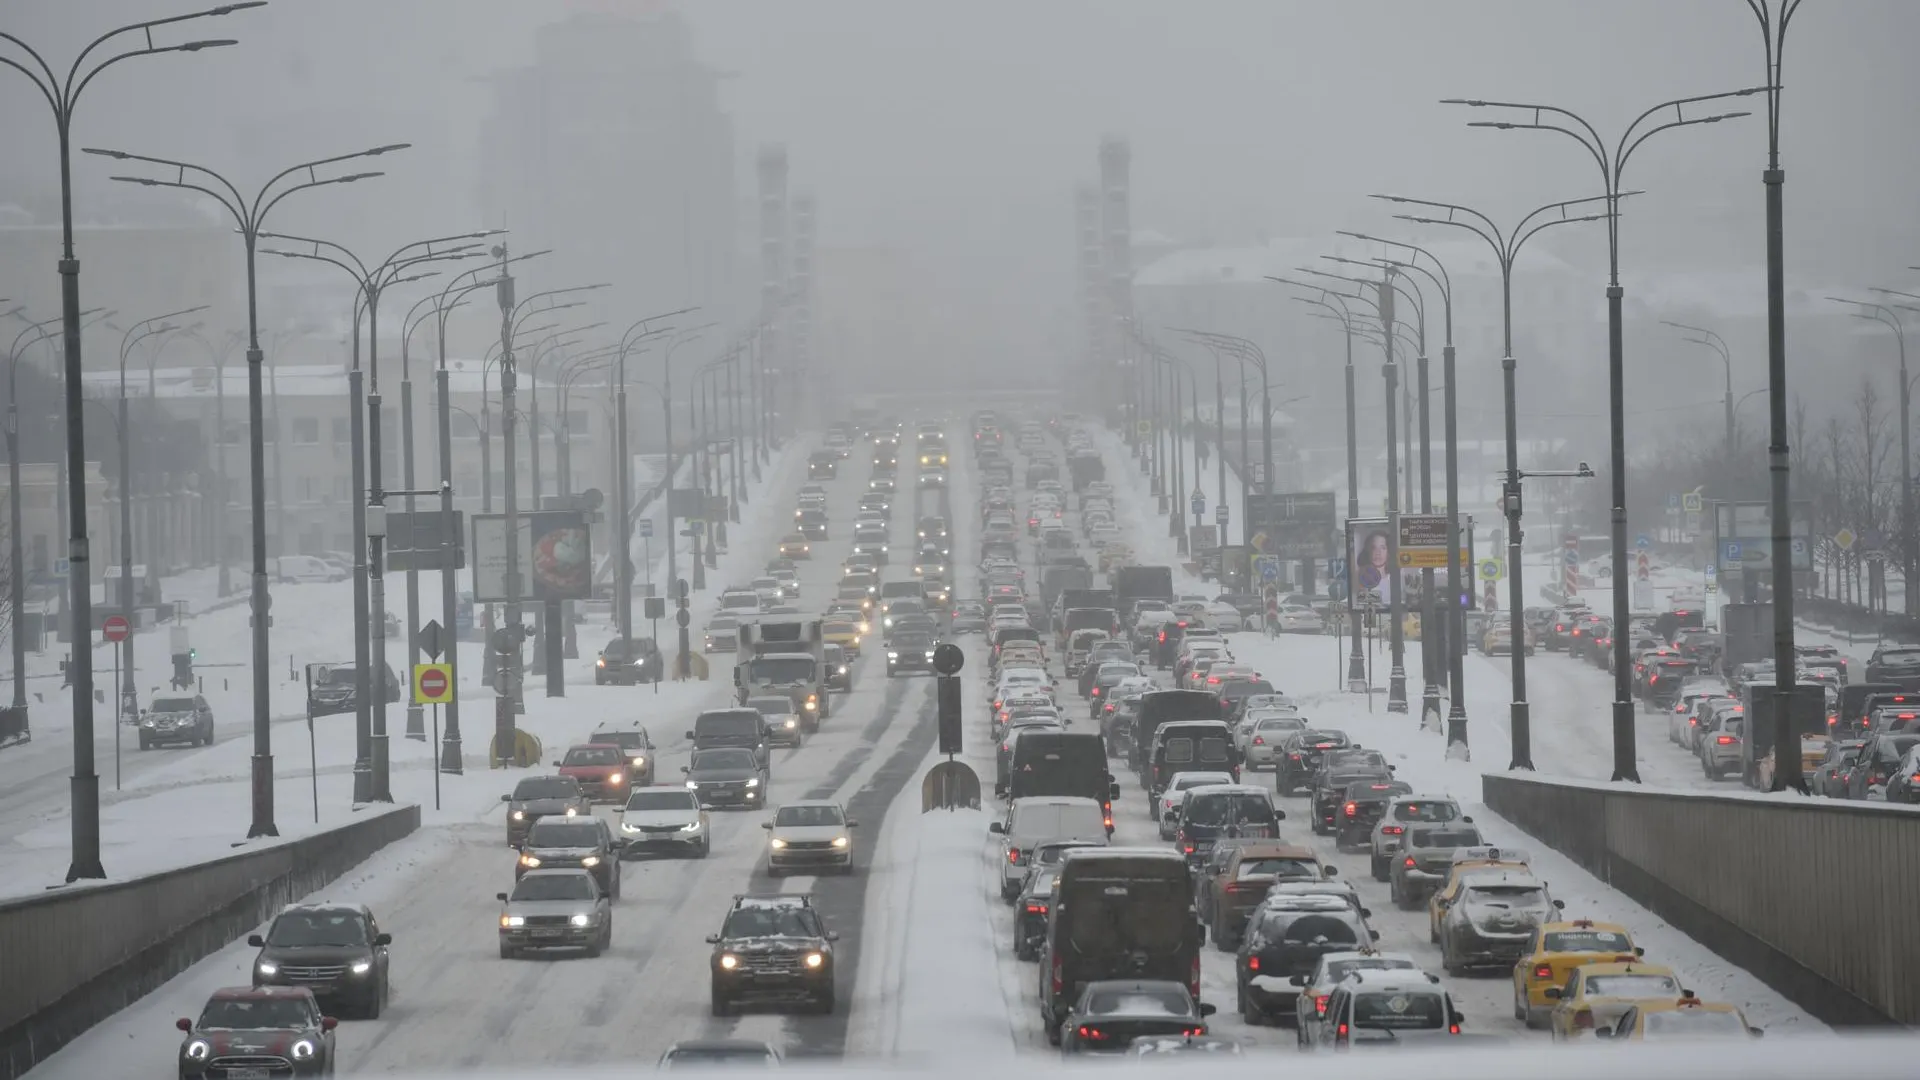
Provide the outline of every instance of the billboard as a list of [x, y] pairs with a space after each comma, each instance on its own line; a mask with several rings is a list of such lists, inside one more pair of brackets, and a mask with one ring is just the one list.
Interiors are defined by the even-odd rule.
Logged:
[[[464, 513], [456, 510], [449, 516], [436, 509], [415, 512], [389, 511], [386, 516], [387, 528], [386, 568], [393, 572], [461, 569], [465, 567]], [[449, 555], [452, 565], [447, 566]]]
[[[518, 515], [517, 545], [520, 567], [520, 599], [532, 602], [590, 598], [592, 573], [587, 515], [575, 510], [534, 512]], [[475, 514], [470, 517], [472, 537], [472, 575], [474, 598], [479, 603], [507, 602], [506, 515]]]
[[[1770, 573], [1772, 569], [1771, 520], [1770, 504], [1764, 502], [1722, 502], [1713, 504], [1716, 561], [1718, 570], [1722, 575], [1746, 572]], [[1811, 572], [1812, 566], [1811, 503], [1795, 500], [1791, 509], [1790, 556], [1793, 570]]]
[[1333, 492], [1304, 492], [1298, 493], [1251, 494], [1247, 496], [1249, 537], [1257, 553], [1287, 560], [1317, 560], [1327, 556], [1329, 546], [1337, 530], [1336, 500]]
[[[1422, 570], [1435, 568], [1435, 588], [1444, 595], [1451, 591], [1447, 585], [1445, 540], [1447, 520], [1445, 515], [1403, 515], [1400, 519], [1400, 565], [1397, 573], [1389, 572], [1391, 553], [1387, 519], [1349, 519], [1346, 523], [1346, 577], [1352, 588], [1352, 605], [1365, 608], [1371, 596], [1374, 606], [1385, 607], [1392, 605], [1397, 581], [1402, 603], [1408, 611], [1421, 606], [1424, 600]], [[1464, 582], [1459, 590], [1464, 608], [1473, 608], [1475, 599], [1471, 585], [1473, 563], [1471, 542], [1461, 550], [1460, 561]]]

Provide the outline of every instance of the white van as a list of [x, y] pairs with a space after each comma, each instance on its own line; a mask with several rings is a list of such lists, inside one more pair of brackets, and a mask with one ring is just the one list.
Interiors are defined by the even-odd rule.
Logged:
[[1011, 800], [1006, 821], [992, 823], [989, 831], [1003, 837], [1002, 898], [1010, 902], [1019, 894], [1027, 872], [1030, 852], [1038, 844], [1049, 841], [1082, 840], [1105, 846], [1109, 840], [1104, 812], [1099, 801], [1086, 797], [1048, 796], [1030, 796]]

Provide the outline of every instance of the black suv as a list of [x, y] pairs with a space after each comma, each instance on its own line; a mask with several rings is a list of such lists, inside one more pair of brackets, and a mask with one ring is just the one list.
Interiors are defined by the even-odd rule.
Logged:
[[335, 1004], [334, 1012], [378, 1019], [388, 999], [390, 934], [382, 932], [368, 907], [356, 904], [317, 903], [287, 906], [273, 921], [265, 934], [249, 935], [248, 944], [260, 950], [253, 964], [252, 985], [307, 987], [319, 1001]]
[[621, 881], [617, 846], [610, 828], [603, 819], [594, 816], [546, 817], [532, 824], [515, 865], [515, 881], [534, 869], [586, 869], [595, 877], [602, 891], [616, 901], [621, 895]]
[[183, 742], [189, 745], [210, 745], [213, 740], [213, 712], [202, 695], [155, 697], [149, 708], [139, 715], [138, 748], [144, 750], [169, 742]]
[[1323, 953], [1372, 949], [1379, 936], [1368, 924], [1366, 918], [1343, 898], [1332, 896], [1292, 896], [1268, 899], [1252, 913], [1236, 957], [1237, 1006], [1246, 1023], [1255, 1024], [1294, 1013], [1300, 983], [1313, 973]]
[[615, 638], [610, 641], [600, 653], [595, 666], [595, 685], [633, 685], [639, 683], [658, 683], [663, 676], [663, 659], [655, 641], [650, 638]]
[[549, 815], [572, 816], [591, 816], [592, 802], [577, 780], [568, 776], [549, 775], [523, 778], [517, 783], [513, 792], [502, 796], [501, 801], [507, 804], [506, 838], [509, 845], [517, 847], [523, 842], [533, 822], [539, 817]]
[[1337, 849], [1344, 853], [1370, 848], [1373, 829], [1384, 815], [1387, 805], [1395, 797], [1413, 792], [1411, 786], [1403, 782], [1383, 779], [1354, 781], [1347, 785], [1343, 802], [1335, 816], [1334, 832]]
[[1284, 796], [1295, 796], [1302, 785], [1310, 782], [1320, 769], [1322, 757], [1329, 751], [1347, 748], [1352, 742], [1345, 733], [1337, 730], [1311, 729], [1290, 735], [1283, 744], [1275, 759], [1275, 783], [1277, 794]]
[[1314, 834], [1327, 835], [1337, 832], [1336, 819], [1349, 786], [1364, 781], [1387, 781], [1392, 779], [1393, 768], [1380, 752], [1354, 747], [1331, 751], [1323, 757], [1320, 768], [1314, 776], [1310, 793], [1311, 824]]
[[920, 631], [896, 631], [887, 644], [887, 674], [889, 678], [900, 672], [932, 672], [933, 657], [937, 642], [931, 634]]
[[839, 935], [827, 928], [808, 895], [785, 894], [772, 896], [736, 896], [719, 933], [708, 936], [706, 941], [715, 946], [711, 960], [711, 1011], [714, 1016], [729, 1016], [737, 1003], [801, 1004], [820, 1014], [832, 1014], [836, 1005], [833, 945]]

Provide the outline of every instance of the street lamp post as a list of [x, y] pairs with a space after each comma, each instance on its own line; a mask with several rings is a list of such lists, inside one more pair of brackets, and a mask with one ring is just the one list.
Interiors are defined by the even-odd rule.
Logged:
[[[672, 379], [672, 358], [678, 347], [696, 338], [715, 323], [710, 323], [678, 332], [668, 343], [664, 350], [661, 391], [665, 403], [664, 418], [666, 490], [665, 525], [667, 556], [667, 579], [670, 596], [678, 596], [678, 574], [676, 518], [673, 496], [676, 484], [677, 466], [673, 440]], [[697, 545], [694, 551], [693, 588], [704, 588], [704, 570], [699, 561]], [[676, 660], [677, 675], [682, 678], [687, 677], [687, 658], [683, 650]]]
[[[271, 598], [268, 587], [265, 476], [264, 353], [260, 344], [256, 263], [257, 242], [268, 214], [284, 199], [299, 191], [383, 176], [381, 171], [365, 171], [321, 179], [317, 170], [346, 161], [377, 156], [406, 148], [411, 144], [399, 143], [302, 163], [275, 173], [249, 200], [222, 175], [200, 165], [113, 150], [87, 149], [82, 152], [105, 156], [117, 161], [135, 161], [173, 169], [176, 179], [115, 176], [116, 181], [193, 191], [214, 199], [235, 219], [243, 243], [248, 301], [248, 392], [250, 484], [252, 670], [254, 745], [251, 767], [252, 820], [247, 836], [276, 836], [271, 743], [270, 681], [273, 669], [270, 652]], [[281, 183], [304, 172], [305, 181]]]
[[[1612, 626], [1627, 627], [1630, 615], [1630, 578], [1626, 572], [1627, 536], [1623, 332], [1623, 291], [1619, 276], [1619, 206], [1622, 172], [1634, 152], [1651, 136], [1675, 128], [1714, 123], [1747, 115], [1744, 111], [1686, 116], [1686, 106], [1760, 92], [1762, 87], [1671, 100], [1651, 107], [1631, 122], [1611, 149], [1590, 123], [1567, 109], [1537, 104], [1453, 99], [1446, 103], [1525, 110], [1531, 122], [1492, 121], [1474, 122], [1470, 126], [1509, 130], [1553, 131], [1573, 139], [1587, 150], [1600, 170], [1607, 207], [1608, 257], [1609, 382], [1612, 593]], [[1613, 780], [1638, 783], [1631, 635], [1615, 634], [1613, 723], [1614, 759]], [[1672, 120], [1642, 124], [1672, 109]], [[1794, 679], [1790, 667], [1778, 677], [1789, 687]], [[1546, 121], [1546, 116], [1562, 117], [1565, 124]]]
[[[1507, 520], [1509, 618], [1513, 647], [1510, 657], [1511, 684], [1510, 727], [1513, 769], [1533, 769], [1530, 734], [1530, 708], [1526, 694], [1526, 628], [1524, 617], [1526, 598], [1523, 585], [1521, 473], [1518, 460], [1517, 387], [1517, 363], [1512, 350], [1512, 280], [1514, 263], [1527, 240], [1550, 226], [1605, 219], [1609, 213], [1568, 215], [1567, 208], [1606, 199], [1611, 207], [1634, 191], [1548, 203], [1524, 215], [1510, 230], [1503, 230], [1484, 214], [1461, 205], [1382, 194], [1370, 196], [1393, 203], [1446, 210], [1445, 218], [1398, 213], [1395, 217], [1418, 224], [1441, 225], [1464, 229], [1483, 239], [1493, 251], [1501, 273], [1503, 341], [1503, 405], [1506, 445], [1506, 471], [1500, 503]], [[1540, 216], [1557, 211], [1562, 216], [1536, 221]], [[1448, 376], [1448, 393], [1452, 393], [1453, 377]]]
[[[83, 406], [85, 383], [81, 348], [80, 263], [75, 253], [71, 161], [71, 125], [79, 97], [104, 69], [129, 58], [176, 52], [192, 52], [238, 44], [234, 39], [204, 39], [166, 47], [153, 44], [154, 29], [201, 18], [217, 16], [264, 5], [265, 0], [247, 0], [201, 11], [126, 25], [98, 36], [78, 54], [63, 80], [41, 55], [18, 36], [0, 30], [0, 39], [23, 51], [34, 66], [0, 55], [0, 64], [26, 75], [52, 110], [57, 130], [62, 219], [62, 255], [56, 267], [61, 278], [63, 335], [64, 407], [68, 461], [67, 497], [70, 612], [74, 641], [68, 679], [72, 688], [74, 770], [70, 784], [73, 809], [71, 818], [72, 854], [66, 881], [105, 878], [99, 850], [99, 779], [94, 768], [92, 655], [90, 648], [79, 647], [92, 632], [90, 543], [88, 533]], [[145, 45], [111, 55], [87, 68], [88, 57], [114, 38], [138, 33]]]
[[698, 310], [696, 306], [639, 319], [623, 332], [614, 363], [615, 375], [614, 400], [615, 417], [615, 513], [619, 555], [616, 565], [616, 625], [622, 639], [631, 638], [633, 631], [632, 608], [633, 567], [631, 548], [632, 530], [630, 456], [628, 449], [628, 412], [626, 384], [626, 361], [633, 348], [641, 342], [664, 332], [665, 328], [657, 329], [649, 327], [649, 323]]
[[1725, 427], [1726, 450], [1730, 464], [1734, 451], [1733, 382], [1731, 372], [1730, 350], [1723, 338], [1712, 330], [1668, 320], [1661, 320], [1662, 325], [1681, 330], [1692, 336], [1682, 338], [1689, 343], [1708, 347], [1716, 352], [1723, 361], [1724, 377], [1724, 392], [1723, 403]]
[[[138, 322], [123, 334], [119, 360], [118, 426], [121, 433], [119, 458], [121, 575], [120, 606], [130, 623], [134, 623], [135, 598], [132, 570], [133, 529], [131, 509], [132, 497], [132, 459], [129, 445], [132, 429], [130, 421], [126, 379], [126, 363], [135, 346], [145, 339], [170, 333], [180, 329], [170, 322], [174, 318], [204, 310], [206, 304]], [[130, 632], [120, 644], [122, 670], [126, 673], [127, 685], [135, 685], [135, 634]], [[124, 702], [116, 701], [116, 713], [125, 713]], [[149, 400], [149, 408], [155, 407], [155, 402]], [[14, 619], [20, 618], [16, 607]]]
[[[1376, 262], [1420, 273], [1436, 288], [1442, 298], [1444, 338], [1442, 357], [1445, 496], [1449, 535], [1457, 539], [1448, 552], [1448, 578], [1451, 585], [1447, 602], [1447, 645], [1449, 700], [1447, 740], [1449, 755], [1466, 761], [1469, 757], [1464, 680], [1464, 600], [1460, 591], [1469, 587], [1460, 558], [1460, 538], [1455, 358], [1450, 277], [1441, 262], [1424, 248], [1405, 242], [1345, 231], [1343, 235], [1404, 249], [1412, 253], [1405, 261], [1385, 257]], [[1434, 265], [1431, 271], [1416, 260], [1423, 255]]]

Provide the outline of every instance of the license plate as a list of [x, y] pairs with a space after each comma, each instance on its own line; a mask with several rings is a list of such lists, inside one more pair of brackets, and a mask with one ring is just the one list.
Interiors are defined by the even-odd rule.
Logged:
[[553, 938], [561, 936], [563, 932], [558, 929], [538, 929], [533, 931], [533, 936], [537, 938]]
[[262, 1068], [234, 1068], [226, 1071], [226, 1076], [231, 1080], [267, 1080], [270, 1076], [269, 1070]]

